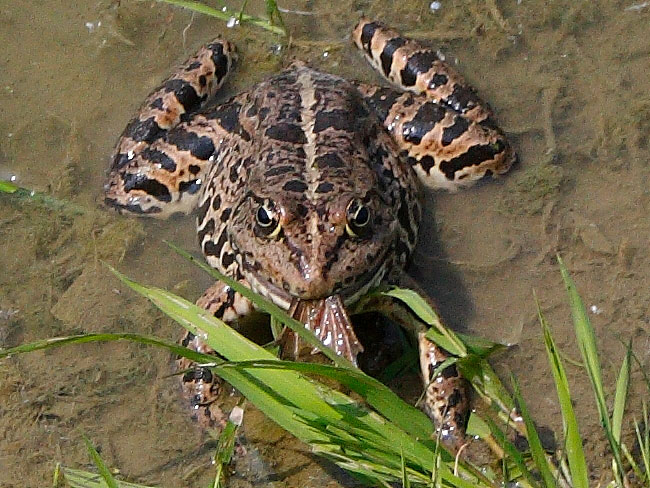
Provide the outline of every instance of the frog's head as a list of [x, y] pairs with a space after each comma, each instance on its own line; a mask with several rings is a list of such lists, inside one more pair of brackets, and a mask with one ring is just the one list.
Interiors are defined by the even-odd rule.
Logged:
[[370, 288], [377, 285], [395, 261], [401, 234], [400, 227], [399, 204], [394, 196], [395, 192], [382, 187], [375, 172], [366, 164], [354, 165], [353, 172], [346, 171], [344, 177], [338, 177], [332, 172], [323, 172], [310, 183], [308, 174], [303, 177], [291, 176], [274, 181], [253, 172], [249, 182], [247, 195], [233, 212], [230, 240], [244, 275], [254, 289], [286, 307], [293, 299], [312, 300], [339, 294], [345, 302], [351, 302]]

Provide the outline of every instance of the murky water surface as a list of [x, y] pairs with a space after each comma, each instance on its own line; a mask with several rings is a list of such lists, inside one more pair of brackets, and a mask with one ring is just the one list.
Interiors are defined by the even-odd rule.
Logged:
[[[555, 254], [562, 253], [589, 308], [598, 335], [606, 383], [611, 386], [623, 353], [622, 343], [634, 338], [635, 352], [645, 368], [650, 360], [649, 150], [650, 130], [650, 5], [634, 0], [559, 1], [531, 0], [442, 0], [434, 11], [428, 1], [383, 2], [379, 1], [280, 1], [281, 7], [308, 12], [284, 14], [293, 35], [288, 48], [264, 31], [248, 26], [229, 28], [219, 21], [153, 2], [44, 0], [36, 2], [6, 2], [0, 14], [0, 177], [72, 202], [87, 210], [81, 215], [0, 197], [0, 347], [75, 332], [134, 331], [176, 340], [181, 329], [117, 283], [100, 263], [105, 260], [145, 283], [162, 286], [193, 300], [210, 284], [209, 278], [174, 255], [160, 242], [164, 238], [196, 250], [193, 219], [147, 222], [119, 217], [101, 208], [101, 188], [111, 149], [120, 131], [149, 91], [202, 43], [221, 33], [239, 44], [243, 62], [227, 90], [242, 90], [297, 57], [330, 72], [369, 81], [379, 80], [349, 43], [348, 32], [362, 11], [437, 45], [492, 105], [521, 155], [522, 165], [503, 180], [454, 195], [440, 194], [431, 197], [413, 273], [439, 302], [444, 316], [453, 326], [514, 346], [493, 362], [501, 373], [515, 372], [539, 424], [561, 431], [561, 422], [537, 322], [533, 294], [534, 290], [564, 352], [574, 359], [577, 355]], [[170, 356], [166, 352], [120, 343], [68, 347], [0, 361], [0, 487], [38, 486], [49, 481], [55, 461], [78, 467], [89, 467], [80, 436], [82, 430], [97, 443], [105, 460], [131, 479], [161, 486], [205, 486], [212, 475], [209, 461], [213, 446], [188, 418], [180, 404]], [[315, 461], [300, 444], [253, 410], [247, 415], [243, 436], [251, 454], [238, 464], [230, 486], [351, 486], [355, 483], [327, 464]], [[581, 369], [570, 365], [569, 374], [595, 478], [605, 466], [600, 456], [604, 446], [586, 377]], [[638, 411], [644, 390], [637, 371], [633, 379], [630, 412]]]

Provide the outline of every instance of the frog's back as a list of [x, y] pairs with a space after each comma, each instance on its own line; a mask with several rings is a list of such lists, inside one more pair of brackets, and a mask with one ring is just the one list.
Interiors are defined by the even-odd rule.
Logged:
[[[397, 262], [403, 262], [415, 241], [416, 214], [399, 209], [416, 207], [416, 184], [413, 173], [399, 159], [393, 142], [354, 85], [336, 76], [319, 72], [302, 65], [295, 66], [257, 85], [250, 91], [204, 115], [231, 129], [234, 138], [213, 168], [199, 212], [199, 237], [209, 263], [227, 273], [230, 267], [263, 269], [272, 276], [264, 276], [276, 287], [302, 297], [326, 295], [348, 289], [352, 295], [358, 291], [350, 277], [369, 264], [385, 260], [388, 247], [394, 250], [395, 242], [403, 242]], [[368, 222], [358, 236], [346, 223], [351, 213], [369, 214]], [[255, 219], [261, 206], [277, 216], [276, 223], [269, 218], [268, 236]], [[391, 252], [391, 262], [377, 272], [377, 280], [396, 263]], [[237, 123], [229, 123], [229, 114], [238, 113]], [[314, 279], [314, 273], [324, 273], [323, 279]], [[402, 235], [407, 227], [410, 233], [406, 238]]]

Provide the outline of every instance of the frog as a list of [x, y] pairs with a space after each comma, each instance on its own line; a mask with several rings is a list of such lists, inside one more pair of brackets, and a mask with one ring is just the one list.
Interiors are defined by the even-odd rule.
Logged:
[[[423, 196], [433, 191], [457, 191], [484, 179], [502, 176], [518, 161], [516, 152], [496, 122], [492, 109], [438, 52], [404, 36], [384, 23], [362, 17], [352, 31], [351, 40], [388, 84], [380, 85], [346, 80], [337, 75], [321, 72], [299, 61], [225, 101], [218, 101], [216, 96], [238, 61], [235, 45], [220, 37], [206, 44], [151, 93], [123, 131], [114, 151], [104, 192], [105, 204], [121, 213], [160, 218], [196, 212], [198, 242], [208, 264], [286, 310], [313, 332], [324, 346], [355, 363], [363, 347], [356, 335], [348, 311], [377, 286], [409, 283], [405, 270], [417, 241]], [[429, 340], [422, 329], [417, 334], [424, 395], [424, 410], [433, 420], [438, 435], [449, 444], [462, 443], [469, 406], [467, 386], [454, 364], [437, 371], [450, 354]], [[224, 415], [217, 400], [223, 385], [208, 368], [180, 359], [185, 393], [198, 417], [211, 425], [224, 425]], [[251, 301], [223, 282], [216, 282], [195, 303], [235, 328], [256, 310]], [[181, 344], [201, 352], [214, 353], [199, 337], [187, 332]], [[300, 348], [295, 335], [285, 332], [282, 349], [296, 356]]]

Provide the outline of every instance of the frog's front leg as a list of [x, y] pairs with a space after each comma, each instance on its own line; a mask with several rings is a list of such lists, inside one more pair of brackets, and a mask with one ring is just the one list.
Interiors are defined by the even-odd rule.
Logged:
[[164, 217], [177, 212], [187, 213], [193, 209], [208, 166], [213, 161], [220, 142], [228, 134], [216, 123], [212, 122], [209, 127], [202, 126], [200, 121], [194, 120], [194, 116], [218, 90], [232, 69], [235, 58], [235, 47], [225, 40], [217, 39], [202, 48], [182, 65], [166, 80], [152, 92], [120, 136], [112, 157], [109, 176], [105, 188], [105, 203], [121, 211], [157, 217]]
[[[212, 373], [209, 368], [197, 367], [196, 363], [186, 358], [180, 358], [177, 362], [178, 370], [188, 370], [182, 377], [182, 386], [183, 394], [188, 400], [193, 411], [193, 415], [203, 427], [223, 428], [228, 417], [222, 410], [218, 402], [223, 381]], [[237, 327], [239, 321], [253, 312], [253, 304], [246, 298], [227, 285], [217, 282], [212, 286], [197, 300], [196, 304], [233, 327]], [[214, 350], [205, 344], [204, 340], [187, 331], [181, 342], [183, 346], [205, 354], [215, 354]], [[250, 287], [247, 281], [242, 278], [238, 281], [245, 286]]]

